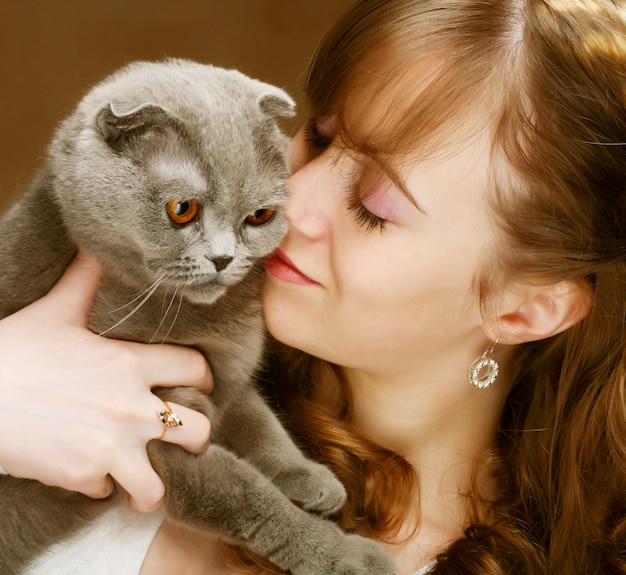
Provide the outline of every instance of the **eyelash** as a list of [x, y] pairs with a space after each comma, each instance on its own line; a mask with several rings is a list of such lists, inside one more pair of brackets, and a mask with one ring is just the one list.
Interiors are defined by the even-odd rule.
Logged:
[[313, 116], [308, 122], [305, 128], [305, 138], [306, 142], [314, 151], [321, 152], [325, 150], [332, 142], [331, 138], [320, 133], [317, 127], [317, 120]]
[[[357, 224], [363, 227], [368, 231], [378, 228], [382, 233], [387, 220], [383, 219], [369, 211], [363, 204], [360, 197], [359, 181], [350, 186], [347, 199], [348, 209], [354, 217]], [[308, 122], [305, 128], [305, 138], [306, 142], [314, 151], [321, 152], [325, 150], [332, 142], [332, 138], [324, 135], [318, 130], [316, 118], [312, 117]]]
[[359, 182], [351, 185], [348, 191], [348, 210], [352, 213], [357, 224], [363, 227], [368, 231], [376, 229], [383, 233], [387, 220], [386, 220], [370, 212], [363, 204], [360, 197]]

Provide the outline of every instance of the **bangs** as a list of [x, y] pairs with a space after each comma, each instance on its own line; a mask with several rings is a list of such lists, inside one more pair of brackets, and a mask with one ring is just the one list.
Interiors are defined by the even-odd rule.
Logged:
[[[463, 17], [469, 26], [459, 31], [450, 20], [459, 14], [454, 10], [442, 10], [439, 2], [416, 2], [412, 10], [407, 11], [406, 2], [369, 2], [347, 28], [340, 22], [341, 36], [332, 30], [320, 48], [310, 70], [306, 89], [313, 117], [334, 117], [341, 140], [348, 149], [365, 154], [384, 164], [401, 159], [408, 161], [443, 154], [454, 154], [474, 137], [489, 132], [494, 140], [506, 111], [515, 108], [515, 102], [524, 91], [516, 84], [522, 76], [510, 68], [516, 66], [514, 32], [502, 24], [500, 32], [492, 14], [488, 22], [477, 12], [474, 18]], [[467, 5], [462, 2], [448, 2], [462, 12]], [[511, 66], [501, 66], [504, 58]], [[474, 40], [478, 37], [483, 39], [479, 44]], [[360, 32], [369, 29], [366, 37]]]

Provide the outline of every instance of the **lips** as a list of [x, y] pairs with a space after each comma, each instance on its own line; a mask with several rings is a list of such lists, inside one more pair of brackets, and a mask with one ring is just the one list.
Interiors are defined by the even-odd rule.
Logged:
[[319, 285], [319, 284], [301, 272], [282, 250], [278, 249], [272, 254], [263, 259], [264, 265], [269, 274], [277, 278], [286, 282], [301, 285]]

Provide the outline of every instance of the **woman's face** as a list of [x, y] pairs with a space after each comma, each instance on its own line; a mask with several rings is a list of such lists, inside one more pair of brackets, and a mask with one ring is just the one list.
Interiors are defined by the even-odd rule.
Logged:
[[339, 154], [332, 126], [318, 124], [313, 138], [303, 129], [293, 141], [293, 174], [289, 182], [290, 200], [287, 209], [289, 232], [276, 255], [266, 260], [268, 275], [264, 295], [264, 310], [270, 332], [280, 341], [342, 366], [373, 371], [414, 369], [415, 364], [441, 360], [442, 354], [470, 348], [475, 354], [485, 343], [476, 282], [478, 270], [487, 261], [495, 236], [489, 220], [487, 200], [489, 148], [487, 138], [474, 140], [459, 152], [439, 159], [410, 164], [397, 170], [413, 202], [373, 160], [364, 155]]

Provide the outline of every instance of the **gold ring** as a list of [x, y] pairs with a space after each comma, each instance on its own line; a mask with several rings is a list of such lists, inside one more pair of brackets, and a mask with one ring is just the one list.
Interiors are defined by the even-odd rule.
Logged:
[[164, 403], [166, 409], [158, 411], [157, 410], [157, 414], [160, 420], [163, 424], [163, 430], [161, 434], [155, 439], [159, 440], [162, 439], [165, 435], [168, 428], [182, 426], [183, 424], [180, 418], [176, 414], [172, 412], [171, 408], [168, 403], [164, 400], [161, 401]]

